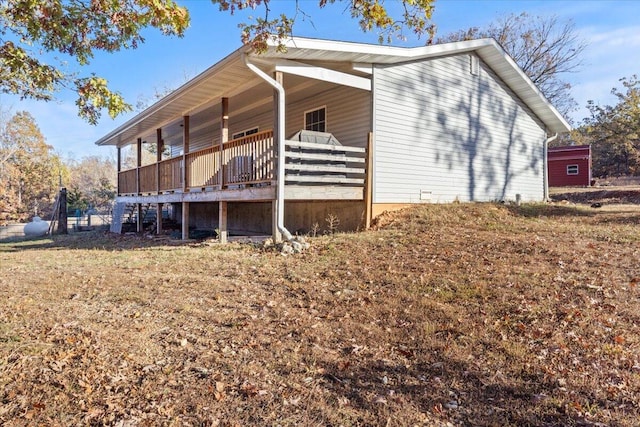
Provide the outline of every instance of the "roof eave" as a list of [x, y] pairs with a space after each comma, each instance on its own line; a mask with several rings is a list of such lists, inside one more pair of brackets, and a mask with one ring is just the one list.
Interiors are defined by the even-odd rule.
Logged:
[[[278, 52], [277, 47], [277, 41], [269, 40], [270, 48], [264, 56], [273, 57], [287, 57], [288, 51], [303, 50], [310, 50], [326, 52], [332, 52], [336, 59], [340, 54], [351, 53], [358, 55], [368, 55], [375, 58], [374, 62], [380, 64], [431, 58], [474, 51], [486, 61], [490, 56], [487, 52], [497, 53], [500, 60], [507, 63], [511, 72], [515, 74], [524, 86], [523, 88], [510, 87], [529, 107], [544, 124], [549, 132], [556, 133], [565, 133], [571, 131], [571, 126], [497, 41], [492, 38], [486, 38], [410, 48], [381, 45], [365, 44], [318, 39], [298, 38], [290, 38], [283, 42], [287, 52]], [[332, 59], [330, 54], [324, 59]], [[504, 81], [506, 76], [500, 76]]]
[[[325, 59], [344, 60], [349, 57], [354, 59], [364, 57], [369, 58], [371, 63], [387, 64], [413, 60], [431, 58], [474, 51], [494, 69], [498, 62], [509, 65], [500, 77], [529, 107], [551, 133], [565, 133], [571, 131], [571, 126], [506, 52], [494, 39], [481, 39], [410, 48], [302, 38], [291, 38], [284, 41], [288, 52], [278, 52], [276, 41], [271, 40], [269, 50], [259, 56], [266, 59], [296, 57], [297, 52], [320, 55]], [[235, 61], [240, 60], [242, 55], [249, 52], [249, 48], [242, 46], [197, 76], [100, 139], [94, 143], [99, 146], [112, 145], [121, 145], [120, 137], [124, 134], [186, 95], [200, 84], [223, 70]], [[514, 82], [519, 84], [514, 88]], [[512, 80], [511, 86], [508, 80]]]
[[120, 145], [115, 139], [120, 135], [158, 112], [186, 94], [189, 90], [194, 88], [213, 75], [219, 72], [231, 63], [240, 59], [247, 49], [243, 46], [233, 52], [178, 88], [156, 102], [94, 143], [99, 146]]

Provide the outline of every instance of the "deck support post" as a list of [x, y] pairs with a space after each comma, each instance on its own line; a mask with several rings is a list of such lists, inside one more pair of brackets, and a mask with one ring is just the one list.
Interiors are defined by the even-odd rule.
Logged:
[[160, 235], [163, 231], [162, 224], [162, 213], [163, 203], [157, 203], [156, 206], [156, 234]]
[[137, 212], [137, 220], [136, 229], [138, 233], [142, 233], [143, 231], [143, 221], [142, 208], [142, 204], [137, 202], [136, 206]]
[[228, 230], [227, 215], [227, 211], [228, 205], [226, 201], [219, 201], [219, 221], [218, 225], [219, 233], [219, 239], [220, 243], [228, 243]]
[[188, 202], [182, 202], [182, 240], [188, 240], [189, 238], [189, 207], [190, 203]]

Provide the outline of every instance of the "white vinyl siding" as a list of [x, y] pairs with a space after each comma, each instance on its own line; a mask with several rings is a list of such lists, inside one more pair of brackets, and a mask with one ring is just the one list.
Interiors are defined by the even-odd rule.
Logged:
[[367, 136], [371, 129], [371, 96], [370, 92], [343, 86], [339, 86], [289, 105], [287, 105], [286, 122], [286, 138], [305, 128], [305, 112], [323, 106], [326, 110], [326, 132], [332, 133], [343, 145], [365, 147], [367, 142]]
[[468, 54], [374, 68], [374, 136], [375, 140], [374, 203], [406, 203], [421, 202], [421, 192], [430, 193], [431, 202], [514, 200], [517, 193], [525, 200], [542, 200], [544, 183], [543, 144], [545, 137], [544, 129], [517, 97], [479, 60], [478, 76], [470, 73], [470, 59]]

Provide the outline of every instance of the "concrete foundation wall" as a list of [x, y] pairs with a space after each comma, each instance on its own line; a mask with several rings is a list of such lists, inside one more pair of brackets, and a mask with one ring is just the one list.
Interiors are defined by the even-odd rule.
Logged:
[[336, 218], [338, 222], [335, 226], [337, 231], [355, 231], [362, 228], [364, 217], [364, 201], [295, 201], [285, 203], [285, 225], [292, 234], [309, 234], [317, 223], [318, 233], [322, 233], [328, 230], [330, 217]]
[[[334, 218], [334, 228], [338, 231], [354, 231], [361, 228], [364, 216], [364, 203], [360, 201], [292, 201], [285, 203], [285, 225], [292, 234], [307, 234], [316, 229], [316, 233], [322, 233], [330, 229], [330, 217]], [[270, 235], [272, 231], [272, 202], [228, 202], [227, 223], [230, 234], [265, 234]], [[219, 202], [203, 203], [190, 203], [189, 214], [189, 224], [191, 229], [212, 230], [218, 229], [219, 213]], [[174, 205], [173, 211], [175, 219], [180, 220], [182, 207], [179, 203]]]

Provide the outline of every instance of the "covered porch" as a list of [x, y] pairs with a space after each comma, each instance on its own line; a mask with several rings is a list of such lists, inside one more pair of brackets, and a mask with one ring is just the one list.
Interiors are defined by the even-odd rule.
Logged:
[[[159, 216], [163, 205], [170, 204], [179, 212], [183, 239], [189, 237], [190, 203], [216, 203], [217, 227], [221, 240], [225, 241], [228, 228], [227, 203], [245, 203], [248, 210], [260, 203], [271, 203], [271, 232], [275, 240], [281, 240], [284, 202], [347, 201], [357, 203], [360, 209], [370, 205], [366, 195], [371, 194], [368, 162], [371, 142], [371, 91], [370, 70], [355, 67], [317, 62], [297, 62], [279, 59], [249, 58], [240, 49], [97, 142], [98, 145], [116, 145], [118, 149], [118, 203], [137, 204], [140, 216], [142, 205], [155, 205]], [[156, 231], [161, 232], [162, 222], [158, 218]]]
[[[163, 205], [179, 205], [181, 232], [183, 240], [189, 237], [191, 203], [207, 204], [218, 203], [215, 212], [221, 240], [226, 240], [228, 233], [228, 203], [244, 202], [246, 207], [258, 212], [257, 216], [264, 217], [264, 202], [271, 203], [271, 212], [277, 211], [277, 148], [274, 144], [274, 131], [269, 130], [231, 140], [223, 144], [162, 159], [158, 154], [156, 162], [118, 171], [118, 202], [137, 205], [137, 231], [143, 231], [144, 216], [142, 212], [143, 206], [154, 205], [156, 214], [155, 220], [157, 233], [162, 233], [162, 217]], [[294, 202], [309, 202], [304, 211], [312, 209], [312, 202], [325, 201], [345, 201], [366, 203], [367, 183], [371, 183], [367, 176], [367, 148], [296, 140], [286, 140], [284, 160], [284, 200]], [[278, 239], [277, 228], [273, 217], [271, 233]], [[136, 146], [139, 160], [143, 143], [139, 140]], [[310, 132], [314, 140], [325, 134]], [[165, 151], [160, 144], [159, 152]]]

